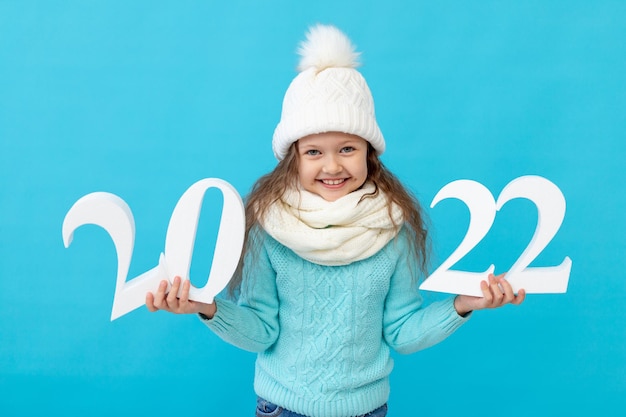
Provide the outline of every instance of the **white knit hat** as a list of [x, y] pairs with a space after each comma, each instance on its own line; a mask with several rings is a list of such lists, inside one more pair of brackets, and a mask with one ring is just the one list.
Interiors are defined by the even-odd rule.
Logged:
[[285, 157], [290, 145], [299, 139], [311, 134], [336, 131], [356, 135], [370, 142], [379, 155], [385, 151], [385, 142], [376, 121], [373, 98], [364, 78], [356, 69], [359, 55], [346, 35], [333, 26], [319, 25], [310, 28], [298, 51], [301, 57], [298, 69], [299, 73], [291, 83], [285, 94], [280, 122], [274, 131], [273, 140], [273, 150], [277, 159], [281, 160]]

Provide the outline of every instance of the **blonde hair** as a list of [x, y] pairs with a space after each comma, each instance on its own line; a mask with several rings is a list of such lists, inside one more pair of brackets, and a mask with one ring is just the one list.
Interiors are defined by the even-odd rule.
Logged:
[[[239, 292], [243, 279], [243, 272], [244, 260], [249, 252], [255, 250], [254, 240], [257, 233], [261, 230], [260, 221], [265, 215], [269, 207], [281, 198], [287, 189], [297, 187], [299, 157], [297, 149], [298, 141], [290, 145], [286, 155], [271, 172], [263, 176], [256, 181], [246, 199], [245, 210], [246, 220], [244, 249], [236, 272], [229, 284], [229, 295], [234, 296]], [[372, 145], [368, 143], [367, 164], [368, 173], [366, 182], [374, 184], [375, 190], [372, 194], [366, 195], [362, 198], [374, 197], [381, 191], [387, 197], [389, 214], [391, 219], [391, 203], [395, 203], [402, 210], [404, 223], [395, 227], [405, 226], [408, 232], [411, 251], [418, 261], [419, 273], [426, 277], [428, 270], [428, 265], [430, 254], [430, 246], [425, 215], [421, 206], [412, 193], [404, 187], [394, 174], [385, 167]], [[250, 252], [253, 256], [248, 259], [254, 259], [254, 252]], [[419, 275], [413, 278], [417, 282]]]

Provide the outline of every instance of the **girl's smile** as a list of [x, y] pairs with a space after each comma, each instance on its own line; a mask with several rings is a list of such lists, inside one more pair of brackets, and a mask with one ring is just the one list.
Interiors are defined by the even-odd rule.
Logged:
[[360, 188], [365, 182], [367, 178], [367, 158], [368, 142], [355, 135], [337, 132], [326, 132], [305, 137], [297, 141], [298, 161], [298, 173], [301, 186], [306, 190], [320, 196], [328, 201], [334, 201]]
[[343, 180], [321, 180], [323, 183], [330, 186], [335, 185], [339, 185], [344, 183], [345, 179], [341, 179]]

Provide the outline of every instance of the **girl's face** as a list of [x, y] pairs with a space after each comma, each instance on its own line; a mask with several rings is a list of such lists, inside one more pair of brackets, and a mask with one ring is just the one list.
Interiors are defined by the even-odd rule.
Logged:
[[297, 145], [299, 182], [304, 189], [320, 196], [328, 201], [334, 201], [360, 188], [365, 182], [367, 178], [367, 160], [368, 142], [358, 136], [337, 132], [327, 132], [307, 136], [298, 140]]

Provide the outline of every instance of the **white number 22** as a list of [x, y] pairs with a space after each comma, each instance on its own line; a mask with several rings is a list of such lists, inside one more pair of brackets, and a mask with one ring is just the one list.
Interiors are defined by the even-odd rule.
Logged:
[[485, 272], [473, 272], [449, 269], [473, 249], [487, 234], [492, 225], [497, 212], [509, 201], [516, 198], [528, 199], [536, 205], [538, 212], [538, 220], [534, 235], [525, 250], [505, 275], [516, 293], [521, 287], [528, 293], [566, 293], [572, 263], [570, 258], [566, 257], [559, 266], [533, 267], [528, 266], [541, 252], [555, 236], [563, 221], [566, 206], [564, 196], [555, 184], [542, 177], [529, 175], [520, 177], [512, 181], [503, 189], [496, 202], [488, 189], [478, 182], [467, 180], [460, 180], [449, 183], [438, 192], [431, 204], [431, 208], [444, 199], [455, 198], [464, 202], [470, 211], [470, 221], [465, 237], [456, 249], [421, 285], [420, 289], [458, 294], [481, 296], [480, 281], [486, 279], [488, 274], [494, 272], [495, 266], [491, 265]]
[[225, 181], [215, 178], [207, 178], [192, 185], [180, 198], [171, 216], [166, 235], [164, 251], [161, 255], [157, 266], [127, 282], [127, 276], [133, 251], [135, 234], [135, 223], [130, 209], [126, 203], [116, 195], [104, 192], [91, 193], [77, 200], [65, 216], [62, 231], [65, 246], [69, 247], [75, 230], [82, 225], [95, 224], [105, 229], [113, 240], [116, 250], [118, 262], [117, 278], [111, 317], [112, 321], [143, 305], [147, 291], [155, 291], [162, 280], [167, 280], [170, 284], [176, 275], [188, 279], [202, 201], [205, 193], [210, 188], [218, 188], [223, 194], [222, 214], [214, 251], [213, 261], [206, 286], [199, 288], [191, 287], [189, 299], [210, 303], [219, 292], [227, 285], [237, 266], [243, 246], [245, 221], [243, 203], [237, 191]]

